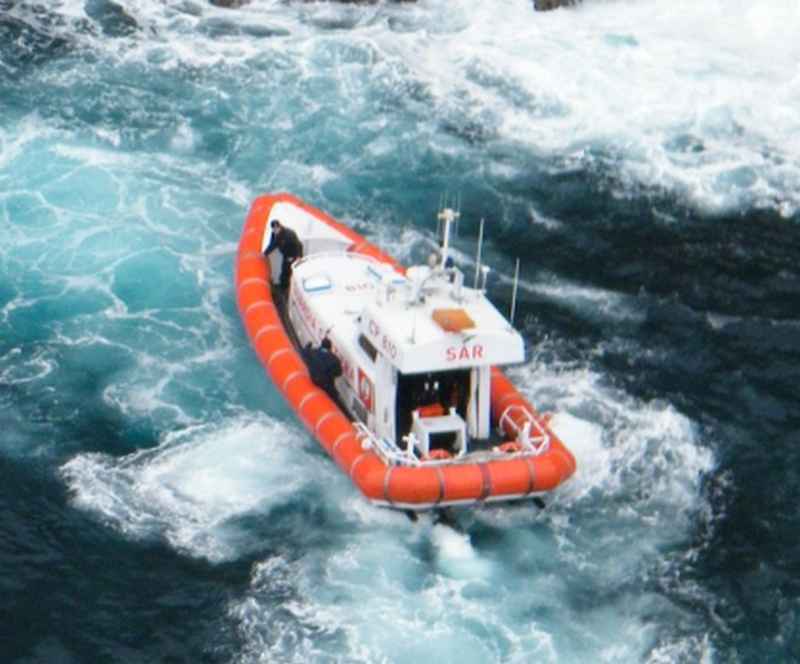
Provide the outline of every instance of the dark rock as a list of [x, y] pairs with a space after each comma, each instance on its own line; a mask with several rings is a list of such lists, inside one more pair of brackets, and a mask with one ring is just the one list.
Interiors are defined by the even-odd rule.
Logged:
[[533, 0], [534, 9], [538, 11], [546, 11], [562, 7], [575, 5], [580, 0]]
[[215, 6], [225, 8], [238, 8], [250, 2], [250, 0], [210, 0], [210, 3]]

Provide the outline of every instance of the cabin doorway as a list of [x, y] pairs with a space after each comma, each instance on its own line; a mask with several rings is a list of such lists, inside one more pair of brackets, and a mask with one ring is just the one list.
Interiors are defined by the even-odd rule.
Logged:
[[[461, 369], [438, 372], [430, 372], [415, 374], [406, 374], [398, 373], [398, 381], [396, 397], [396, 441], [399, 446], [402, 440], [411, 430], [414, 409], [420, 409], [420, 416], [446, 415], [452, 406], [460, 416], [466, 420], [468, 400], [471, 393], [471, 369]], [[448, 441], [442, 441], [442, 447], [447, 447]]]

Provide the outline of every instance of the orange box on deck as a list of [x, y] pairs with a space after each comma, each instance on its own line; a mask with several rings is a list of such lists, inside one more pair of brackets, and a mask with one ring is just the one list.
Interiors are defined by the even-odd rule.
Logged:
[[440, 308], [433, 310], [432, 315], [433, 320], [444, 330], [450, 332], [457, 332], [476, 327], [474, 322], [464, 309], [459, 308], [457, 309], [453, 308], [445, 309]]

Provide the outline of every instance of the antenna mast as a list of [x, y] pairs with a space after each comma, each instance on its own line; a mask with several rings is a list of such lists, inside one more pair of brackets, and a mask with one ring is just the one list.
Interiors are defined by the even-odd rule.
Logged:
[[478, 289], [479, 280], [479, 276], [481, 269], [482, 251], [482, 247], [484, 231], [484, 218], [481, 218], [479, 230], [478, 246], [477, 248], [476, 263], [474, 285], [474, 289]]
[[513, 327], [515, 314], [517, 293], [518, 288], [519, 274], [520, 260], [518, 257], [516, 261], [514, 278], [512, 295], [512, 299], [510, 313], [510, 322]]
[[443, 240], [441, 251], [441, 263], [440, 267], [444, 267], [447, 263], [447, 260], [449, 256], [449, 246], [451, 227], [454, 222], [459, 218], [461, 212], [456, 212], [451, 208], [447, 207], [437, 214], [437, 220], [444, 223]]

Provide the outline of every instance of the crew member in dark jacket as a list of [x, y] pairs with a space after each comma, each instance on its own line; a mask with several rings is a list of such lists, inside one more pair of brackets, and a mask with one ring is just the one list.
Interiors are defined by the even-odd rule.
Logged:
[[264, 252], [264, 256], [269, 256], [271, 252], [277, 248], [280, 250], [283, 259], [279, 283], [281, 288], [285, 289], [288, 288], [292, 272], [292, 263], [303, 256], [303, 247], [297, 235], [292, 229], [285, 227], [277, 220], [273, 220], [270, 225], [272, 231], [272, 235], [269, 244]]
[[331, 341], [327, 337], [322, 340], [319, 348], [312, 348], [310, 341], [306, 346], [303, 354], [309, 369], [310, 376], [313, 383], [335, 398], [334, 380], [342, 374], [342, 365], [340, 360], [332, 351]]

